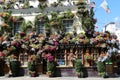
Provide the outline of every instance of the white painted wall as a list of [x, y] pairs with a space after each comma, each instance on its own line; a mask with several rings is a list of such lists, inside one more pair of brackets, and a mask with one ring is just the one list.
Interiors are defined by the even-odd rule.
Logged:
[[[40, 13], [33, 13], [31, 14], [11, 14], [14, 16], [22, 16], [25, 20], [26, 22], [30, 21], [33, 22], [34, 25], [35, 16], [39, 14]], [[77, 29], [77, 33], [79, 33], [84, 32], [84, 31], [81, 26], [81, 23], [78, 17], [76, 17], [75, 20], [76, 27]], [[29, 1], [30, 5], [34, 7], [35, 8], [37, 8], [39, 4], [39, 1], [37, 0], [33, 1]], [[62, 1], [63, 5], [67, 6], [72, 4], [67, 1], [69, 0], [64, 0], [66, 1]], [[54, 3], [55, 1], [56, 3], [60, 0], [47, 0], [47, 3], [50, 4]], [[18, 2], [15, 3], [22, 6], [19, 6], [19, 7], [15, 5], [14, 7], [17, 9], [21, 8], [23, 5], [24, 4], [21, 4]], [[75, 13], [73, 14], [76, 14], [76, 10], [75, 10], [71, 12]], [[49, 18], [51, 17], [49, 16], [48, 16]], [[70, 1], [71, 3], [71, 0]], [[75, 0], [75, 1], [76, 1], [77, 0]], [[33, 25], [33, 27], [34, 27], [34, 26]], [[70, 32], [71, 32], [71, 31], [70, 30]]]

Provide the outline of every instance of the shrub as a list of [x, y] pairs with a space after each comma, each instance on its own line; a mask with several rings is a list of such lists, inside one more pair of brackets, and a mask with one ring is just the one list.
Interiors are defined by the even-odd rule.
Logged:
[[84, 68], [82, 63], [81, 63], [80, 59], [76, 59], [75, 61], [74, 68], [75, 66], [76, 75], [79, 77], [84, 77], [84, 75], [83, 68]]
[[12, 60], [14, 61], [10, 61], [10, 67], [12, 74], [13, 77], [19, 76], [20, 64], [20, 62], [15, 59]]
[[105, 75], [105, 66], [104, 62], [99, 61], [98, 63], [97, 61], [97, 66], [98, 74], [99, 76], [104, 77]]
[[55, 67], [56, 69], [55, 62], [53, 61], [47, 61], [47, 75], [49, 75], [51, 77], [55, 76]]

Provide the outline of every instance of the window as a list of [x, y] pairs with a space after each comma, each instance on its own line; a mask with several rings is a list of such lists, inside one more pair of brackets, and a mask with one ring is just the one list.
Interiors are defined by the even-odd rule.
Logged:
[[28, 61], [28, 54], [26, 53], [22, 53], [19, 55], [19, 59], [20, 61], [22, 66], [25, 65], [27, 65]]
[[98, 58], [101, 53], [100, 51], [102, 50], [99, 48], [92, 47], [80, 45], [81, 44], [76, 45], [64, 44], [60, 44], [56, 55], [56, 59], [60, 68], [61, 66], [68, 67], [73, 67], [73, 62], [74, 64], [73, 60], [74, 62], [75, 58], [80, 59], [85, 67], [96, 66], [96, 62]]
[[18, 32], [19, 31], [20, 31], [21, 22], [15, 22], [14, 25], [14, 32], [13, 30], [14, 34]]
[[73, 45], [69, 45], [65, 44], [67, 45], [62, 44], [58, 46], [60, 47], [59, 48], [58, 51], [56, 55], [56, 59], [60, 67], [63, 66], [68, 67], [66, 66], [71, 67], [73, 67], [74, 62], [75, 58], [77, 58], [81, 60], [82, 60], [82, 55], [83, 53], [82, 48], [78, 48], [78, 46]]
[[71, 32], [72, 30], [73, 20], [71, 19], [67, 20], [63, 20], [63, 25], [65, 29], [66, 32]]
[[38, 22], [38, 33], [44, 34], [44, 22]]

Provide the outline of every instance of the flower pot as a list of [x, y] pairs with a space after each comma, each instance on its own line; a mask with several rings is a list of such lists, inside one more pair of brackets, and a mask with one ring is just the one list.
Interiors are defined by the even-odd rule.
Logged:
[[83, 78], [84, 76], [83, 72], [80, 72], [80, 74], [77, 74], [78, 79], [79, 78]]
[[29, 75], [32, 77], [35, 77], [35, 75], [36, 77], [35, 72], [33, 72]]
[[4, 76], [4, 73], [5, 61], [1, 59], [1, 56], [0, 59], [0, 76]]
[[46, 75], [47, 77], [51, 77], [51, 73], [49, 72], [47, 72]]
[[112, 74], [114, 72], [113, 68], [113, 64], [112, 63], [108, 63], [104, 66], [106, 66], [106, 71], [108, 74]]

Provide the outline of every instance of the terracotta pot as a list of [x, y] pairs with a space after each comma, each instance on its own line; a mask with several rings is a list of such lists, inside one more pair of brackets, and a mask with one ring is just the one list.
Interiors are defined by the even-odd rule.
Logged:
[[51, 77], [51, 73], [48, 73], [47, 71], [46, 75], [47, 77]]

